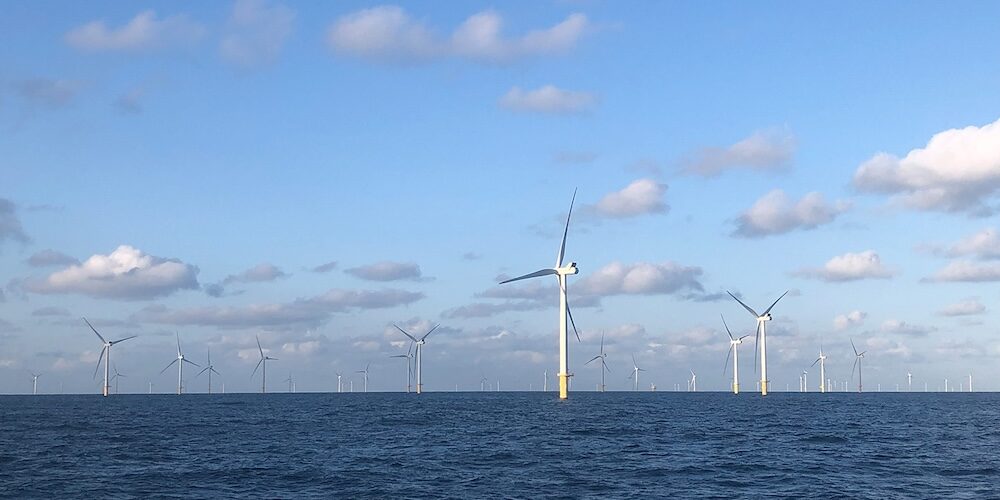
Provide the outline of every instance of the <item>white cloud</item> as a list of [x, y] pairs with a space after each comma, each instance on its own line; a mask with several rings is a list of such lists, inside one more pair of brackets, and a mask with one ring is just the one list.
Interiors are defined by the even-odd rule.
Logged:
[[829, 282], [843, 282], [867, 279], [886, 279], [892, 277], [894, 273], [883, 265], [878, 254], [870, 249], [859, 253], [847, 253], [843, 255], [834, 257], [827, 262], [822, 268], [814, 269], [805, 269], [791, 273], [795, 276], [818, 279]]
[[593, 94], [585, 92], [564, 90], [551, 85], [546, 85], [533, 90], [524, 90], [517, 86], [512, 87], [499, 101], [500, 106], [513, 111], [558, 114], [567, 114], [580, 113], [591, 109], [597, 100]]
[[866, 340], [867, 350], [874, 351], [882, 355], [892, 356], [907, 359], [912, 358], [912, 350], [907, 346], [897, 341], [881, 337], [874, 337]]
[[808, 193], [795, 203], [781, 189], [774, 189], [758, 200], [736, 220], [737, 226], [733, 233], [735, 237], [756, 238], [786, 233], [796, 230], [808, 230], [831, 222], [850, 207], [849, 203], [841, 201], [831, 204], [827, 203], [821, 193], [815, 192]]
[[522, 57], [557, 54], [572, 50], [589, 28], [587, 18], [582, 14], [572, 14], [563, 21], [549, 28], [532, 31], [520, 37], [506, 38], [502, 33], [503, 18], [496, 11], [488, 10], [470, 16], [447, 38], [438, 35], [422, 21], [412, 18], [402, 7], [387, 5], [357, 11], [338, 18], [328, 29], [327, 41], [331, 49], [341, 54], [383, 62], [425, 60], [448, 57], [458, 57], [487, 62], [503, 62]]
[[790, 165], [796, 149], [796, 139], [789, 133], [783, 130], [756, 131], [750, 136], [727, 147], [715, 147], [703, 148], [681, 161], [681, 170], [686, 173], [706, 177], [716, 176], [727, 170], [742, 168], [760, 171], [775, 171], [787, 169]]
[[637, 179], [621, 190], [610, 193], [604, 196], [594, 207], [597, 213], [603, 216], [614, 218], [623, 218], [655, 213], [666, 213], [670, 208], [663, 200], [668, 187], [651, 179]]
[[146, 299], [164, 296], [183, 289], [195, 289], [199, 287], [197, 279], [198, 268], [175, 259], [168, 259], [149, 255], [128, 245], [122, 245], [107, 255], [94, 255], [81, 264], [72, 265], [41, 280], [28, 280], [23, 287], [28, 291], [43, 294], [75, 293], [103, 298], [124, 299]]
[[373, 264], [347, 269], [344, 272], [356, 277], [367, 280], [376, 281], [398, 281], [402, 280], [417, 281], [424, 281], [429, 279], [422, 276], [420, 266], [412, 262], [403, 262], [381, 261]]
[[868, 313], [857, 310], [855, 310], [848, 313], [839, 315], [834, 318], [834, 328], [837, 330], [843, 330], [862, 325]]
[[884, 333], [898, 334], [914, 336], [924, 336], [931, 332], [937, 330], [933, 327], [923, 326], [910, 324], [904, 321], [893, 319], [888, 319], [881, 326], [880, 331]]
[[1000, 120], [981, 127], [970, 126], [962, 129], [951, 129], [935, 134], [925, 147], [912, 150], [902, 159], [888, 153], [879, 153], [859, 166], [854, 175], [853, 184], [860, 191], [887, 194], [904, 205], [916, 209], [984, 215], [995, 212], [994, 202], [1000, 185]]
[[950, 263], [930, 277], [923, 280], [929, 282], [989, 282], [1000, 281], [1000, 264], [996, 263], [979, 263], [966, 260], [958, 260]]
[[1000, 259], [1000, 235], [995, 228], [986, 228], [979, 232], [965, 238], [948, 247], [943, 253], [949, 257], [973, 256], [979, 259]]
[[986, 307], [977, 300], [973, 299], [963, 301], [948, 305], [939, 311], [938, 314], [944, 316], [965, 316], [982, 314], [986, 312]]
[[288, 38], [293, 32], [296, 14], [293, 10], [284, 5], [276, 3], [269, 4], [263, 0], [236, 0], [228, 21], [226, 31], [220, 45], [220, 52], [223, 58], [234, 64], [246, 67], [251, 67], [274, 62], [278, 57]]
[[584, 278], [574, 287], [577, 293], [599, 296], [622, 295], [646, 295], [669, 294], [685, 289], [699, 291], [703, 291], [703, 286], [698, 280], [702, 273], [701, 268], [684, 266], [673, 262], [624, 264], [620, 262], [612, 262]]
[[155, 11], [147, 10], [140, 13], [123, 26], [117, 29], [111, 28], [102, 21], [94, 21], [73, 29], [65, 35], [66, 43], [79, 50], [90, 52], [110, 51], [137, 52], [175, 47], [182, 47], [194, 45], [204, 37], [207, 31], [202, 25], [191, 20], [186, 15], [179, 15], [158, 19]]

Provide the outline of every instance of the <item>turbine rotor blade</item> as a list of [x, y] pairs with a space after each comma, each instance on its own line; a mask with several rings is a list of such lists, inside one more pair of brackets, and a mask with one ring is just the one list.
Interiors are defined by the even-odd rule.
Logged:
[[585, 362], [585, 366], [593, 361], [600, 359], [602, 359], [602, 357], [600, 356], [596, 356], [592, 358], [589, 361]]
[[160, 374], [164, 373], [164, 372], [174, 364], [177, 363], [178, 359], [175, 359], [169, 363], [165, 368], [161, 370]]
[[860, 358], [856, 357], [854, 364], [852, 368], [852, 372], [851, 376], [853, 380], [853, 376], [857, 367], [857, 366], [859, 359]]
[[763, 315], [767, 315], [772, 309], [783, 297], [790, 291], [786, 291], [777, 299], [772, 303], [770, 307], [767, 308], [763, 314]]
[[105, 350], [106, 352], [108, 348], [107, 344], [102, 348], [97, 365], [95, 369], [94, 378], [96, 378], [96, 376], [100, 368], [101, 362], [102, 361], [105, 354]]
[[757, 326], [755, 340], [755, 347], [754, 368], [756, 374], [757, 372], [758, 361], [759, 353], [760, 333], [761, 327], [761, 323], [762, 322], [758, 321]]
[[611, 371], [606, 362], [604, 358], [602, 356], [601, 360], [603, 367], [610, 373]]
[[128, 337], [109, 342], [113, 345], [137, 337], [137, 335], [133, 335]]
[[259, 341], [259, 336], [256, 336], [256, 340], [261, 357], [263, 359], [265, 356], [262, 349], [261, 345]]
[[184, 357], [183, 362], [184, 362], [188, 363], [197, 367], [201, 367], [198, 364], [191, 361], [185, 358]]
[[542, 276], [554, 275], [559, 273], [554, 269], [543, 269], [537, 271], [514, 278], [509, 279], [501, 282], [498, 284], [503, 284], [526, 279]]
[[251, 379], [254, 377], [256, 372], [264, 361], [264, 360], [263, 356], [259, 361], [252, 373], [251, 375]]
[[438, 324], [433, 327], [426, 333], [422, 336], [420, 340], [422, 341], [424, 340], [441, 325], [439, 324]]
[[411, 339], [413, 342], [417, 342], [418, 340], [413, 336], [408, 333], [397, 325], [393, 323], [393, 326], [407, 337]]
[[216, 374], [220, 376], [221, 376], [221, 372], [220, 374], [214, 367], [209, 367], [210, 371], [211, 372]]
[[855, 354], [858, 355], [858, 352], [854, 344], [853, 343], [853, 339], [850, 339], [850, 342], [852, 346], [852, 350], [853, 349]]
[[574, 193], [571, 202], [564, 229], [564, 233], [562, 237], [559, 253], [557, 257], [556, 266], [557, 268], [562, 266], [563, 259], [564, 257], [569, 225], [576, 194], [578, 190], [574, 189]]
[[196, 378], [205, 372], [210, 370], [211, 368], [211, 366], [207, 366], [196, 375]]
[[721, 313], [720, 316], [727, 332], [731, 340], [735, 340], [728, 326], [725, 321], [724, 317]]
[[603, 354], [604, 351], [603, 350], [604, 345], [605, 333], [606, 332], [602, 331], [602, 335], [600, 348], [600, 352]]
[[754, 316], [754, 318], [758, 318], [760, 315], [756, 313], [756, 311], [751, 308], [743, 302], [730, 292], [727, 289], [727, 294], [728, 294], [735, 300], [743, 306], [748, 312]]
[[84, 321], [101, 340], [102, 342], [107, 343], [107, 342], [94, 327], [90, 324], [88, 320], [84, 317]]
[[567, 307], [567, 314], [575, 334], [578, 341], [582, 343], [582, 341], [574, 321], [568, 301], [566, 305]]
[[731, 355], [735, 346], [735, 345], [731, 343], [730, 348], [727, 352], [727, 355], [726, 360], [724, 364], [723, 377], [726, 374], [728, 366], [728, 362]]
[[811, 367], [816, 365], [820, 360], [820, 358], [818, 358], [814, 361], [815, 362], [810, 365]]

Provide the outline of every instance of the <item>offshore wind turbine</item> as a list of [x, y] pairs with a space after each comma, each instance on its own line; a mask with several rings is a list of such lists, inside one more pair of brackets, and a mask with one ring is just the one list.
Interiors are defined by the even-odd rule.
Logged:
[[808, 372], [804, 370], [803, 370], [802, 374], [803, 380], [803, 392], [808, 392], [807, 374]]
[[861, 362], [863, 358], [866, 351], [858, 352], [854, 344], [853, 343], [853, 339], [851, 339], [851, 344], [854, 351], [856, 357], [854, 365], [854, 368], [852, 368], [852, 378], [856, 367], [858, 376], [858, 393], [862, 392], [862, 379]]
[[576, 262], [571, 261], [568, 265], [563, 266], [568, 229], [576, 194], [574, 190], [559, 250], [554, 268], [544, 269], [500, 282], [502, 284], [536, 277], [554, 275], [557, 279], [559, 286], [560, 309], [559, 314], [559, 347], [560, 371], [558, 375], [559, 381], [560, 399], [567, 399], [569, 387], [568, 350], [567, 317], [572, 326], [579, 342], [580, 337], [571, 313], [567, 296], [567, 276], [579, 273]]
[[638, 367], [633, 353], [632, 357], [633, 361], [633, 369], [631, 374], [627, 379], [634, 379], [634, 391], [638, 391], [638, 386], [639, 372], [647, 370]]
[[370, 365], [370, 361], [368, 364], [367, 362], [365, 369], [356, 371], [355, 373], [362, 373], [364, 378], [364, 393], [367, 393], [368, 377]]
[[907, 374], [908, 388], [908, 392], [912, 392], [912, 374], [908, 369]]
[[732, 389], [734, 394], [739, 394], [739, 381], [738, 358], [738, 346], [742, 344], [744, 338], [748, 337], [750, 335], [745, 335], [736, 339], [732, 334], [722, 315], [720, 314], [730, 340], [730, 346], [724, 366], [723, 376], [725, 375], [728, 365], [729, 356], [733, 355], [733, 365], [734, 367]]
[[177, 357], [160, 372], [160, 375], [175, 363], [178, 363], [178, 378], [177, 393], [178, 395], [182, 394], [183, 388], [182, 389], [183, 375], [183, 367], [184, 363], [188, 363], [197, 367], [201, 366], [185, 358], [182, 352], [179, 340], [179, 334], [176, 334], [177, 346]]
[[96, 377], [97, 372], [100, 368], [102, 358], [105, 358], [104, 380], [103, 384], [102, 393], [105, 397], [109, 396], [110, 390], [110, 350], [113, 345], [137, 337], [134, 335], [113, 341], [107, 341], [89, 322], [86, 318], [83, 318], [85, 322], [98, 337], [99, 337], [103, 344], [103, 346], [94, 375]]
[[288, 391], [290, 393], [294, 392], [294, 380], [293, 380], [291, 372], [290, 372], [288, 378], [284, 381], [289, 384]]
[[33, 372], [31, 372], [32, 377], [33, 381], [33, 389], [32, 393], [33, 395], [37, 395], [37, 382], [38, 378], [43, 374], [40, 373], [36, 374]]
[[825, 373], [825, 359], [828, 357], [823, 353], [822, 344], [821, 345], [819, 356], [814, 362], [811, 366], [815, 366], [818, 362], [820, 365], [820, 386], [819, 388], [821, 393], [825, 393], [827, 389], [826, 385], [827, 383]]
[[115, 394], [119, 394], [119, 379], [125, 377], [127, 377], [123, 374], [119, 373], [115, 365], [112, 368], [114, 375], [112, 379], [115, 383]]
[[337, 377], [338, 393], [342, 393], [342, 373], [338, 372], [336, 372]]
[[195, 376], [197, 377], [206, 372], [208, 372], [208, 394], [212, 394], [212, 373], [222, 376], [215, 369], [211, 361], [210, 352], [210, 347], [207, 354], [208, 357], [207, 366], [203, 368], [204, 369]]
[[548, 378], [547, 371], [546, 369], [543, 373], [543, 392], [547, 392], [548, 390], [548, 384], [547, 386]]
[[607, 354], [603, 351], [604, 343], [604, 334], [602, 331], [602, 336], [600, 350], [600, 354], [591, 359], [585, 363], [585, 365], [590, 363], [596, 360], [600, 360], [601, 366], [601, 377], [600, 392], [606, 392], [605, 375], [605, 371], [610, 372], [610, 368], [607, 366], [606, 361]]
[[692, 393], [693, 392], [697, 392], [696, 377], [696, 375], [694, 371], [690, 370], [692, 377], [689, 382], [689, 387]]
[[422, 348], [425, 343], [428, 336], [440, 326], [440, 324], [436, 325], [418, 339], [395, 324], [393, 324], [394, 327], [414, 342], [416, 346], [415, 363], [416, 387], [416, 393], [421, 395], [422, 391]]
[[251, 380], [256, 372], [258, 368], [263, 367], [262, 372], [262, 394], [266, 392], [266, 361], [271, 360], [277, 360], [277, 358], [270, 357], [265, 355], [262, 349], [261, 345], [259, 341], [259, 336], [256, 336], [256, 339], [260, 355], [260, 359], [254, 370], [251, 375]]
[[406, 361], [406, 393], [410, 393], [411, 387], [411, 375], [412, 371], [411, 367], [412, 349], [413, 345], [412, 341], [409, 345], [407, 353], [404, 356], [403, 354], [390, 356], [390, 357], [395, 358], [404, 358]]
[[767, 395], [768, 388], [766, 353], [766, 322], [773, 320], [770, 312], [773, 308], [788, 292], [787, 290], [767, 308], [763, 314], [759, 314], [732, 294], [731, 292], [727, 291], [728, 294], [748, 311], [757, 321], [755, 349], [755, 355], [759, 351], [760, 361], [760, 372], [761, 376], [760, 383], [760, 387], [761, 395]]

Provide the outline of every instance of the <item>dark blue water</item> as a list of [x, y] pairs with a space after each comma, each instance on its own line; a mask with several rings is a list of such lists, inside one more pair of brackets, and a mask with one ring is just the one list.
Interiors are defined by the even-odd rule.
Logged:
[[729, 498], [733, 497], [1000, 498], [1000, 394], [785, 394], [733, 396], [721, 393], [574, 393], [568, 401], [537, 393], [322, 394], [166, 395], [0, 397], [0, 498], [160, 497], [377, 498], [421, 497], [596, 498]]

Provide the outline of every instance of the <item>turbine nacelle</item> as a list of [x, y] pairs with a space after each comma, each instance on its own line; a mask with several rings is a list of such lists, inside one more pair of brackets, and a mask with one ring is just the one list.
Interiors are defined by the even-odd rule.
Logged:
[[773, 319], [772, 314], [768, 313], [757, 317], [758, 322], [770, 321]]
[[578, 274], [579, 270], [576, 262], [572, 262], [565, 266], [554, 269], [558, 275], [564, 276], [567, 275], [573, 275]]

